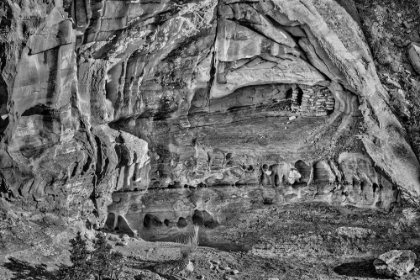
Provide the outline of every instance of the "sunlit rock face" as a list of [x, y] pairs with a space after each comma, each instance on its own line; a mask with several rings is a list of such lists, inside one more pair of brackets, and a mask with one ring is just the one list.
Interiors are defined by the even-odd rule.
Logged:
[[94, 219], [102, 226], [121, 229], [147, 238], [181, 231], [195, 223], [213, 229], [224, 222], [226, 213], [233, 213], [256, 201], [269, 204], [314, 201], [369, 208], [388, 209], [404, 195], [416, 198], [420, 191], [419, 164], [406, 139], [406, 133], [388, 106], [388, 94], [381, 85], [360, 28], [354, 6], [345, 1], [309, 0], [236, 1], [232, 0], [170, 1], [52, 1], [44, 4], [32, 1], [6, 1], [0, 7], [8, 19], [1, 21], [0, 63], [0, 171], [2, 196], [24, 209]]

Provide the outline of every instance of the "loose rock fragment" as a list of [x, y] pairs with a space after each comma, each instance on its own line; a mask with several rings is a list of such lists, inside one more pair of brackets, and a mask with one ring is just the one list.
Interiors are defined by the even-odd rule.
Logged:
[[128, 242], [124, 241], [119, 241], [115, 244], [118, 246], [123, 246], [123, 247], [128, 245]]
[[410, 271], [414, 269], [415, 259], [416, 261], [417, 257], [415, 253], [409, 250], [392, 250], [381, 255], [373, 262], [376, 272], [379, 274], [386, 275], [392, 277], [396, 277], [394, 276], [400, 277], [404, 275], [409, 273]]
[[117, 237], [113, 235], [110, 235], [108, 238], [108, 240], [113, 241], [118, 241], [121, 240]]

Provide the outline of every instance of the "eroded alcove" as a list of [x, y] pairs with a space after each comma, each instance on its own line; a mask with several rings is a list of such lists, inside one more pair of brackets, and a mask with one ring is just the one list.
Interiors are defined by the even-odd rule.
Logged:
[[216, 228], [219, 224], [219, 223], [215, 217], [205, 210], [194, 210], [194, 213], [192, 217], [192, 220], [194, 224], [200, 226], [212, 229]]

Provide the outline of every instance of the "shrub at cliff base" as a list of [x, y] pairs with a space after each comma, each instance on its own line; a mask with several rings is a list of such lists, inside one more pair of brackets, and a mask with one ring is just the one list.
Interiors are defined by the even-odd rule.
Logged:
[[121, 279], [124, 266], [123, 262], [124, 258], [122, 254], [118, 252], [111, 252], [112, 247], [108, 244], [104, 235], [100, 233], [97, 235], [94, 242], [93, 251], [88, 250], [86, 240], [84, 240], [79, 231], [77, 235], [74, 239], [70, 239], [71, 247], [70, 254], [70, 259], [73, 265], [69, 267], [61, 267], [59, 271], [59, 279], [68, 280], [94, 279], [97, 280], [114, 280]]

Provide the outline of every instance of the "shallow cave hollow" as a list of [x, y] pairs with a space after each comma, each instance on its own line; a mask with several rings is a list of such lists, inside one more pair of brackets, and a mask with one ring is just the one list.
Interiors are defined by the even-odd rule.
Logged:
[[208, 212], [204, 210], [195, 210], [192, 219], [194, 224], [200, 226], [204, 226], [202, 227], [213, 229], [219, 226], [219, 224], [217, 220]]

